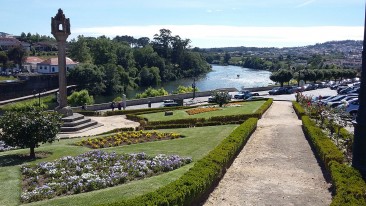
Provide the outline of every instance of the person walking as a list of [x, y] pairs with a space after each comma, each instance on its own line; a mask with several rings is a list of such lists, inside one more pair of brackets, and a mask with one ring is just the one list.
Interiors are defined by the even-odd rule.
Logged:
[[110, 106], [112, 110], [113, 112], [115, 107], [115, 102], [113, 100]]

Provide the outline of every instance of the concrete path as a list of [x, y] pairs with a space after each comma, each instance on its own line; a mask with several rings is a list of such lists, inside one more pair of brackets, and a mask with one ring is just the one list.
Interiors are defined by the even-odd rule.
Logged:
[[113, 115], [115, 116], [99, 117], [100, 116], [92, 117], [94, 116], [87, 117], [94, 120], [101, 124], [103, 124], [103, 126], [98, 127], [80, 132], [71, 133], [67, 134], [58, 134], [57, 136], [60, 138], [69, 138], [86, 136], [97, 135], [118, 128], [127, 128], [131, 127], [135, 128], [135, 127], [139, 126], [139, 123], [126, 119], [126, 115]]
[[204, 205], [269, 205], [305, 205], [314, 206], [329, 205], [331, 201], [331, 194], [328, 190], [330, 186], [325, 180], [314, 155], [308, 143], [305, 138], [301, 128], [301, 121], [297, 117], [293, 110], [290, 102], [275, 102], [258, 123], [258, 127], [244, 148], [235, 160], [217, 187], [210, 195], [208, 199]]

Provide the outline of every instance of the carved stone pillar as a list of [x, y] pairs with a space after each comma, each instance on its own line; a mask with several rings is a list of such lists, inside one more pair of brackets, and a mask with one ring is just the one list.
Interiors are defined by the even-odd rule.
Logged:
[[58, 45], [58, 53], [59, 85], [59, 106], [55, 109], [66, 116], [72, 116], [72, 111], [67, 105], [67, 94], [66, 71], [66, 52], [65, 54], [66, 41], [69, 35], [71, 34], [70, 29], [70, 22], [68, 17], [67, 19], [60, 8], [55, 17], [51, 17], [51, 32], [57, 41]]

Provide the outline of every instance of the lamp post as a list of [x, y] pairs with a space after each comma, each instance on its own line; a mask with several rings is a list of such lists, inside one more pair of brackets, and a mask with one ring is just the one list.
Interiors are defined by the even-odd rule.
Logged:
[[364, 177], [366, 176], [366, 50], [365, 52], [366, 46], [366, 9], [365, 11], [365, 15], [364, 36], [363, 45], [362, 58], [361, 81], [359, 95], [358, 100], [359, 98], [359, 107], [356, 120], [354, 124], [354, 128], [355, 128], [354, 132], [353, 153], [352, 166], [359, 170]]

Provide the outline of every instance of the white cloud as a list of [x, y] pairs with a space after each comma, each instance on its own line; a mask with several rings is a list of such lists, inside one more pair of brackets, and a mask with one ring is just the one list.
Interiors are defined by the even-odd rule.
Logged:
[[347, 39], [359, 40], [363, 39], [363, 26], [329, 26], [307, 27], [252, 27], [213, 25], [151, 25], [149, 26], [124, 26], [106, 27], [84, 28], [76, 28], [72, 31], [74, 36], [80, 35], [89, 36], [98, 36], [105, 35], [111, 37], [118, 35], [130, 35], [136, 38], [141, 37], [149, 37], [150, 39], [163, 28], [171, 30], [173, 35], [178, 35], [183, 38], [188, 38], [192, 41], [191, 45], [203, 48], [233, 46], [247, 46], [272, 47], [301, 46], [335, 40], [349, 40]]

